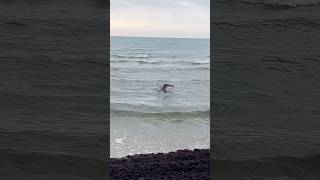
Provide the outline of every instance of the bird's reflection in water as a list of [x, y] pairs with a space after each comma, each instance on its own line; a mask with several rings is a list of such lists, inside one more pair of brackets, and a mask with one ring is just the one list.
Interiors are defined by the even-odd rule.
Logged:
[[159, 103], [163, 105], [164, 107], [169, 106], [170, 106], [170, 104], [174, 103], [174, 92], [170, 91], [164, 92], [160, 90], [158, 91], [158, 95], [157, 95]]

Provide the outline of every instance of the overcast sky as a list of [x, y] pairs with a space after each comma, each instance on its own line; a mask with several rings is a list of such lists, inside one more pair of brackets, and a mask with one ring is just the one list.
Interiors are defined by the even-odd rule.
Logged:
[[111, 0], [111, 36], [127, 36], [158, 37], [178, 37], [201, 38], [209, 38], [210, 30], [210, 0]]

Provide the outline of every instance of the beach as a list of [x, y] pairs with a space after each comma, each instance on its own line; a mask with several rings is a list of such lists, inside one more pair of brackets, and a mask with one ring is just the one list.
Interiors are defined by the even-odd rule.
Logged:
[[151, 179], [156, 180], [175, 179], [194, 180], [209, 180], [210, 178], [209, 154], [210, 154], [209, 150], [201, 149], [197, 149], [193, 151], [189, 150], [179, 150], [175, 152], [165, 153], [148, 154], [134, 155], [116, 159], [112, 158], [110, 168], [110, 176], [112, 180], [130, 180], [134, 179], [141, 180], [147, 180]]

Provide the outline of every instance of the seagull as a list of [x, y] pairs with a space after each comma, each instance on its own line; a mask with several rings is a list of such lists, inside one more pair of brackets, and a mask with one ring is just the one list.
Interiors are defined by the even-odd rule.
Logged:
[[170, 87], [175, 87], [172, 85], [168, 84], [164, 84], [162, 85], [160, 90], [164, 92], [167, 92], [167, 88]]

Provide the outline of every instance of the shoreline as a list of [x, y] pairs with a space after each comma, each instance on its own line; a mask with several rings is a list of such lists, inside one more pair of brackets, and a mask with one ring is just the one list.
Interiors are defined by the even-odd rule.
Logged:
[[121, 158], [110, 158], [110, 176], [112, 180], [129, 180], [136, 179], [140, 180], [155, 179], [153, 180], [162, 179], [173, 179], [196, 180], [208, 180], [210, 173], [210, 149], [196, 149], [194, 150], [180, 150], [173, 152], [166, 153], [146, 154], [139, 154], [125, 157]]

